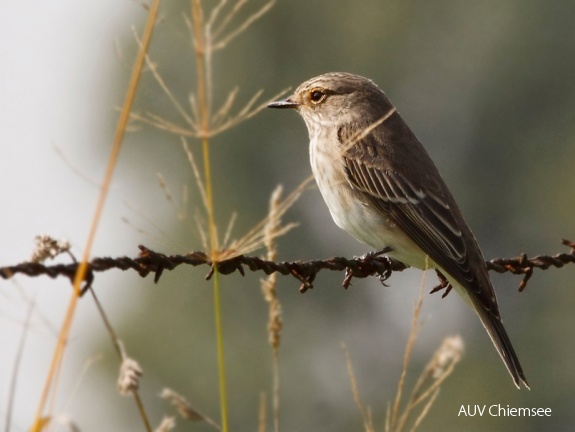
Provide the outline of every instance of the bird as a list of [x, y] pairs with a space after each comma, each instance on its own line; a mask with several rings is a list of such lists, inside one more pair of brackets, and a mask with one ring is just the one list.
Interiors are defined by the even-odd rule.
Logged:
[[301, 115], [308, 129], [311, 168], [320, 192], [336, 224], [360, 241], [378, 250], [389, 249], [388, 256], [408, 266], [421, 269], [434, 268], [442, 275], [478, 316], [517, 387], [529, 387], [517, 355], [503, 325], [494, 289], [489, 277], [483, 254], [453, 196], [428, 153], [383, 91], [370, 79], [345, 72], [333, 72], [320, 75], [303, 82], [289, 97], [267, 104], [269, 108], [294, 109]]

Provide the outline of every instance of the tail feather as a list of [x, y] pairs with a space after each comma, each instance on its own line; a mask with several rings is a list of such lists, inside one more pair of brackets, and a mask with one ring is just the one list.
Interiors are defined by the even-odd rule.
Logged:
[[[493, 295], [493, 300], [487, 306], [485, 303], [485, 298], [475, 295], [477, 289], [467, 288], [455, 281], [447, 272], [447, 278], [450, 283], [456, 290], [464, 301], [475, 311], [488, 334], [513, 380], [517, 388], [520, 389], [522, 383], [528, 390], [530, 388], [516, 353], [501, 320], [495, 295], [487, 274], [487, 270], [484, 269], [483, 276], [484, 282], [483, 286], [487, 286]], [[442, 275], [446, 275], [443, 271]]]
[[517, 388], [521, 388], [521, 382], [528, 389], [530, 389], [517, 356], [507, 333], [500, 318], [479, 305], [475, 305], [475, 309], [482, 323], [510, 374]]

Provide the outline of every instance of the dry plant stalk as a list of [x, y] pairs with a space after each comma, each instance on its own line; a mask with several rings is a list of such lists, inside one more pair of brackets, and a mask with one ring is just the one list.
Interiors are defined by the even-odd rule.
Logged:
[[[272, 364], [273, 374], [273, 408], [274, 428], [275, 432], [279, 432], [279, 391], [280, 387], [279, 370], [279, 349], [282, 326], [283, 326], [281, 305], [278, 298], [276, 289], [277, 277], [277, 273], [272, 273], [265, 279], [261, 279], [261, 286], [265, 301], [268, 303], [268, 311], [269, 315], [268, 324], [268, 340], [272, 349], [273, 360]], [[298, 198], [305, 183], [296, 190], [296, 194], [292, 194], [292, 199], [287, 201], [287, 205], [282, 205], [281, 196], [283, 189], [281, 186], [276, 187], [270, 199], [270, 208], [268, 214], [267, 220], [263, 228], [263, 243], [267, 250], [266, 258], [271, 261], [275, 261], [277, 257], [277, 250], [275, 238], [286, 230], [281, 227], [281, 217], [290, 205]]]
[[364, 432], [376, 432], [373, 424], [373, 420], [370, 409], [365, 407], [361, 399], [357, 382], [350, 357], [349, 351], [344, 343], [342, 343], [342, 348], [344, 352], [346, 359], [346, 365], [351, 386], [354, 400], [359, 410], [363, 420], [364, 428]]
[[[417, 415], [413, 421], [412, 431], [417, 429], [430, 409], [439, 393], [441, 384], [453, 371], [456, 365], [460, 360], [462, 356], [464, 348], [464, 344], [462, 338], [458, 335], [453, 335], [445, 338], [440, 346], [435, 352], [418, 379], [412, 391], [408, 402], [402, 413], [396, 412], [397, 417], [395, 428], [391, 429], [386, 427], [386, 431], [399, 432], [405, 428], [410, 418]], [[421, 405], [421, 410], [417, 414], [417, 408]], [[389, 421], [385, 425], [392, 425]]]
[[[419, 319], [423, 297], [424, 281], [413, 313], [411, 330], [406, 346], [402, 370], [392, 408], [388, 405], [385, 423], [385, 432], [402, 432], [405, 428], [410, 419], [412, 419], [411, 431], [417, 430], [438, 396], [441, 384], [453, 371], [456, 364], [460, 361], [463, 351], [463, 340], [458, 335], [445, 338], [424, 369], [413, 388], [409, 399], [404, 409], [400, 409], [405, 386], [405, 381], [413, 347], [419, 331]], [[351, 360], [347, 347], [342, 342], [342, 346], [346, 359], [346, 364], [354, 401], [361, 415], [365, 432], [375, 432], [371, 409], [362, 402]]]
[[[190, 39], [196, 52], [196, 58], [199, 64], [197, 69], [199, 82], [197, 94], [190, 92], [188, 99], [190, 107], [186, 108], [178, 100], [161, 75], [156, 64], [146, 55], [146, 64], [156, 82], [168, 98], [182, 119], [184, 124], [177, 124], [152, 113], [140, 114], [132, 112], [131, 119], [149, 124], [157, 128], [180, 136], [191, 166], [201, 195], [204, 208], [208, 214], [208, 224], [205, 217], [196, 216], [199, 234], [205, 250], [221, 251], [211, 258], [215, 261], [220, 261], [236, 255], [250, 252], [263, 246], [258, 232], [264, 228], [260, 224], [238, 241], [228, 246], [219, 243], [218, 236], [211, 213], [211, 182], [204, 181], [185, 137], [193, 137], [205, 140], [221, 133], [252, 117], [287, 91], [286, 89], [259, 103], [263, 91], [259, 91], [249, 99], [247, 103], [234, 114], [231, 113], [239, 88], [234, 88], [228, 95], [221, 106], [213, 113], [213, 80], [211, 66], [212, 53], [225, 47], [271, 9], [276, 0], [269, 1], [234, 27], [231, 24], [238, 19], [239, 14], [248, 2], [244, 0], [239, 0], [229, 7], [227, 0], [222, 0], [210, 11], [208, 21], [204, 23], [201, 2], [194, 0], [192, 11], [193, 22], [186, 18]], [[161, 186], [172, 203], [173, 199], [164, 181], [160, 178]], [[284, 235], [293, 225], [284, 227], [285, 231], [274, 235]], [[209, 166], [204, 155], [204, 170], [208, 170]], [[184, 213], [178, 208], [178, 215]]]
[[[388, 407], [385, 422], [385, 432], [402, 432], [411, 416], [417, 414], [410, 431], [415, 431], [419, 426], [429, 411], [438, 394], [441, 383], [450, 375], [461, 356], [463, 345], [461, 338], [457, 336], [445, 339], [430, 361], [417, 381], [411, 393], [411, 397], [402, 412], [400, 408], [405, 387], [405, 382], [414, 344], [420, 329], [419, 318], [423, 301], [423, 292], [427, 271], [423, 271], [419, 296], [414, 308], [411, 323], [411, 328], [405, 349], [402, 368], [392, 408]], [[371, 410], [365, 406], [361, 400], [357, 383], [347, 347], [342, 344], [346, 359], [346, 364], [354, 400], [363, 420], [363, 427], [365, 432], [375, 432]], [[418, 414], [416, 408], [425, 402], [423, 407]]]
[[258, 432], [266, 432], [266, 397], [264, 392], [260, 396], [260, 400], [258, 418]]
[[[215, 261], [220, 262], [253, 252], [263, 248], [269, 250], [268, 246], [278, 238], [286, 234], [299, 225], [295, 223], [289, 223], [281, 226], [281, 218], [297, 201], [313, 181], [313, 177], [309, 176], [288, 195], [284, 199], [280, 199], [280, 194], [275, 200], [273, 206], [265, 217], [239, 238], [230, 241], [237, 216], [237, 212], [232, 213], [227, 225], [223, 241], [219, 241], [219, 230], [216, 223], [215, 236], [220, 247], [215, 253]], [[187, 140], [182, 137], [182, 146], [194, 175], [196, 187], [200, 194], [204, 209], [207, 205], [206, 191], [198, 165]], [[208, 239], [205, 216], [196, 208], [195, 213], [196, 231], [201, 241], [204, 250], [208, 251], [210, 247]], [[178, 205], [175, 201], [172, 193], [167, 183], [162, 176], [158, 175], [159, 183], [167, 199], [175, 208], [179, 219], [185, 212], [184, 205], [188, 197], [183, 198], [184, 204]], [[277, 257], [274, 253], [272, 262]]]
[[418, 299], [416, 303], [412, 317], [412, 322], [411, 329], [406, 346], [403, 363], [402, 370], [398, 384], [396, 395], [391, 413], [390, 424], [390, 431], [395, 432], [402, 430], [397, 428], [397, 424], [399, 413], [399, 407], [401, 400], [408, 368], [414, 344], [420, 329], [419, 320], [423, 298], [423, 288], [426, 270], [423, 275], [421, 288]]
[[[48, 417], [43, 415], [50, 393], [55, 397], [55, 388], [61, 368], [62, 362], [78, 299], [81, 292], [81, 287], [88, 269], [88, 262], [106, 199], [118, 158], [141, 75], [146, 54], [151, 41], [159, 6], [159, 0], [153, 0], [150, 7], [141, 45], [132, 72], [121, 112], [118, 121], [112, 148], [110, 154], [106, 171], [102, 181], [101, 188], [81, 261], [74, 279], [74, 291], [71, 296], [65, 318], [62, 326], [46, 380], [31, 428], [31, 432], [39, 432], [46, 426]], [[151, 428], [145, 412], [139, 404], [140, 414], [146, 430], [151, 432]]]
[[[257, 104], [263, 91], [259, 91], [240, 109], [231, 115], [238, 89], [232, 90], [219, 109], [214, 112], [213, 105], [213, 87], [212, 58], [213, 52], [224, 48], [266, 13], [276, 1], [270, 0], [244, 20], [239, 20], [239, 13], [248, 2], [244, 0], [238, 0], [229, 8], [227, 0], [220, 0], [210, 11], [206, 21], [201, 0], [191, 0], [191, 19], [186, 19], [195, 60], [196, 74], [196, 93], [190, 92], [188, 99], [189, 109], [180, 103], [164, 80], [153, 61], [146, 56], [146, 63], [155, 80], [175, 108], [184, 123], [177, 124], [154, 113], [132, 114], [132, 120], [140, 121], [182, 137], [194, 137], [201, 140], [203, 167], [203, 176], [200, 175], [191, 152], [187, 152], [202, 198], [206, 217], [198, 216], [197, 220], [200, 225], [199, 233], [212, 262], [218, 262], [226, 252], [220, 252], [223, 248], [219, 242], [214, 209], [209, 139], [252, 117], [266, 106], [268, 102], [280, 95], [275, 95], [268, 101]], [[216, 267], [213, 280], [214, 304], [214, 313], [216, 333], [222, 431], [228, 431], [225, 373], [219, 275]], [[241, 244], [232, 248], [239, 250], [247, 246]], [[247, 236], [244, 240], [253, 240]], [[208, 223], [203, 223], [204, 218]]]
[[164, 416], [160, 424], [154, 431], [155, 432], [168, 432], [175, 428], [176, 425], [175, 418], [173, 417]]
[[[185, 107], [177, 98], [163, 78], [156, 64], [146, 56], [146, 64], [156, 82], [168, 98], [184, 123], [176, 123], [150, 111], [143, 114], [132, 112], [131, 119], [135, 121], [145, 123], [182, 137], [211, 138], [251, 118], [273, 101], [285, 93], [287, 88], [262, 102], [258, 102], [264, 91], [259, 90], [240, 108], [231, 114], [239, 91], [239, 87], [232, 89], [219, 108], [213, 110], [213, 78], [211, 62], [213, 52], [227, 47], [230, 42], [239, 36], [274, 6], [275, 0], [268, 1], [234, 28], [229, 28], [247, 2], [247, 0], [237, 0], [224, 17], [220, 18], [227, 5], [227, 0], [222, 0], [211, 11], [208, 21], [204, 23], [200, 2], [196, 0], [194, 3], [195, 13], [193, 22], [186, 18], [189, 36], [196, 53], [196, 57], [201, 56], [202, 70], [198, 70], [203, 82], [196, 93], [190, 92], [188, 96], [189, 109]], [[198, 23], [203, 31], [198, 32]]]
[[192, 406], [190, 402], [183, 396], [173, 390], [165, 387], [161, 392], [160, 397], [170, 402], [175, 407], [182, 418], [191, 421], [202, 421], [219, 431], [221, 428], [215, 421]]
[[340, 152], [333, 156], [339, 156], [339, 153], [344, 154], [351, 149], [360, 141], [368, 135], [376, 128], [380, 125], [384, 123], [387, 119], [397, 111], [395, 107], [393, 107], [383, 116], [376, 121], [372, 123], [365, 128], [360, 130], [351, 136], [342, 146]]
[[[416, 416], [412, 423], [411, 431], [415, 431], [419, 426], [431, 408], [439, 393], [440, 387], [443, 382], [453, 371], [456, 364], [460, 361], [463, 351], [463, 339], [458, 335], [445, 338], [419, 377], [411, 392], [410, 398], [402, 412], [400, 406], [405, 385], [405, 379], [414, 343], [420, 328], [419, 319], [423, 298], [423, 291], [427, 271], [424, 271], [419, 297], [413, 312], [411, 330], [406, 347], [402, 371], [392, 409], [388, 408], [385, 425], [386, 432], [402, 432], [410, 419]], [[422, 406], [421, 410], [417, 413], [418, 406]]]
[[[282, 313], [276, 290], [277, 272], [269, 275], [267, 279], [262, 279], [261, 281], [264, 298], [268, 304], [269, 308], [268, 334], [269, 338], [269, 342], [276, 356], [279, 348], [282, 325]], [[281, 231], [281, 213], [280, 211], [282, 187], [278, 186], [273, 193], [270, 202], [270, 209], [266, 223], [264, 227], [264, 236], [263, 241], [267, 251], [266, 260], [275, 261], [277, 257], [277, 248], [274, 240], [278, 231]]]

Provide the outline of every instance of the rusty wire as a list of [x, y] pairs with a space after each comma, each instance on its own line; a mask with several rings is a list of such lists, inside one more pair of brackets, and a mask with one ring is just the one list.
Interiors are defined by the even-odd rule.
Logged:
[[[142, 277], [154, 273], [154, 280], [157, 284], [164, 270], [170, 271], [183, 264], [194, 266], [206, 265], [210, 267], [205, 279], [210, 279], [216, 266], [220, 274], [227, 275], [238, 271], [243, 277], [246, 266], [251, 272], [262, 271], [267, 274], [278, 272], [283, 275], [291, 275], [301, 282], [300, 291], [304, 292], [312, 288], [316, 276], [321, 270], [346, 271], [342, 285], [347, 289], [353, 277], [360, 278], [376, 276], [383, 282], [395, 271], [401, 271], [407, 268], [404, 264], [381, 255], [390, 250], [383, 250], [368, 254], [362, 257], [349, 259], [341, 257], [335, 257], [323, 260], [280, 262], [268, 261], [255, 256], [241, 255], [213, 264], [204, 252], [193, 252], [183, 255], [166, 255], [139, 245], [140, 253], [137, 258], [124, 257], [114, 258], [109, 257], [95, 258], [89, 263], [84, 285], [83, 292], [90, 287], [93, 282], [95, 272], [103, 272], [111, 269], [134, 270]], [[519, 286], [519, 292], [524, 290], [535, 269], [546, 270], [551, 267], [560, 268], [566, 265], [575, 263], [575, 242], [563, 239], [562, 244], [571, 248], [569, 252], [552, 255], [539, 255], [529, 259], [525, 253], [515, 258], [498, 258], [486, 261], [487, 268], [498, 273], [510, 272], [516, 275], [524, 275]], [[33, 262], [26, 262], [13, 266], [0, 267], [0, 277], [8, 279], [17, 274], [23, 274], [32, 277], [46, 275], [53, 278], [64, 276], [73, 281], [79, 263], [47, 265]], [[445, 288], [449, 289], [448, 283], [440, 277], [440, 284], [432, 292]]]

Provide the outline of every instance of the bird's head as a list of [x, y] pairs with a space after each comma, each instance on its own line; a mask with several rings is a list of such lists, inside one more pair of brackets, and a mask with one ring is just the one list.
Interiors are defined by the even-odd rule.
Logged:
[[393, 107], [391, 103], [382, 91], [370, 79], [347, 73], [336, 72], [324, 74], [313, 78], [301, 84], [294, 93], [285, 99], [270, 103], [267, 107], [274, 108], [290, 108], [295, 109], [301, 114], [310, 130], [316, 127], [327, 127], [342, 123], [359, 121], [368, 122], [376, 120], [380, 118]]

